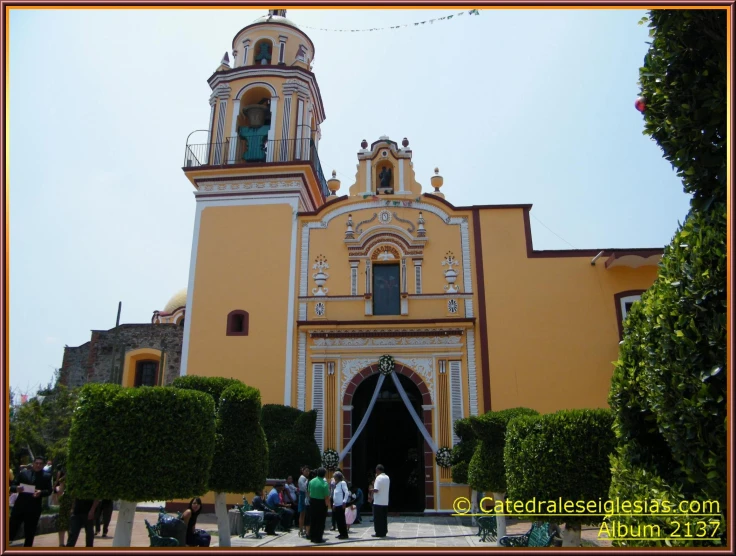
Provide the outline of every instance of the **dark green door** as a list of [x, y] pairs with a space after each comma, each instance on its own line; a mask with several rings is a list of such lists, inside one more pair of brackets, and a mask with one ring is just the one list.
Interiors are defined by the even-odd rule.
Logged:
[[374, 265], [373, 270], [373, 315], [400, 315], [400, 270], [398, 264], [390, 264], [386, 265]]

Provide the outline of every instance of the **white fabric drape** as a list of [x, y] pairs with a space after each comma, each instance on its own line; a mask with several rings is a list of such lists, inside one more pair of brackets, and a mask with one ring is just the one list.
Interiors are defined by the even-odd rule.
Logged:
[[365, 427], [371, 414], [376, 401], [381, 389], [383, 383], [385, 379], [385, 375], [381, 374], [379, 378], [374, 392], [368, 407], [358, 427], [345, 448], [339, 453], [339, 461], [342, 461], [347, 454], [348, 454], [356, 440]]
[[437, 447], [432, 438], [425, 427], [423, 423], [419, 418], [410, 402], [404, 389], [395, 373], [391, 373], [392, 378], [397, 389], [408, 410], [413, 419], [433, 453], [437, 453]]

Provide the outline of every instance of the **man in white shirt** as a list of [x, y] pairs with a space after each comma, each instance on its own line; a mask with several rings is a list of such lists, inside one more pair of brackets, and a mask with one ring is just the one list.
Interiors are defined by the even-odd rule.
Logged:
[[373, 500], [374, 527], [375, 533], [371, 536], [381, 538], [387, 536], [387, 526], [390, 480], [388, 476], [384, 473], [384, 466], [380, 464], [376, 466], [376, 476], [372, 490]]

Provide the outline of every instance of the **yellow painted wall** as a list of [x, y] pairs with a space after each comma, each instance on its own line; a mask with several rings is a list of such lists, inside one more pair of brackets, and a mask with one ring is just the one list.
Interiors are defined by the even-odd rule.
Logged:
[[[237, 378], [261, 391], [263, 403], [283, 403], [288, 290], [291, 241], [292, 209], [287, 204], [271, 205], [205, 208], [202, 212], [191, 313], [187, 317], [191, 322], [187, 375], [220, 376]], [[249, 314], [249, 336], [226, 336], [226, 316], [233, 310], [246, 310]]]
[[618, 332], [614, 295], [620, 291], [649, 288], [656, 276], [657, 267], [605, 269], [603, 257], [592, 267], [588, 256], [564, 258], [527, 258], [522, 209], [480, 210], [487, 313], [492, 409], [497, 410], [519, 406], [530, 407], [544, 413], [561, 409], [606, 407], [614, 361], [618, 358]]

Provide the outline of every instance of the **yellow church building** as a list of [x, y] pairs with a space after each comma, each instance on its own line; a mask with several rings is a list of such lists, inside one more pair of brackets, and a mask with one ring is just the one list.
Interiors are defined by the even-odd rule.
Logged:
[[[347, 184], [325, 177], [318, 154], [320, 127], [327, 115], [312, 66], [316, 45], [280, 10], [272, 10], [237, 33], [232, 42], [232, 64], [228, 54], [208, 80], [211, 89], [209, 127], [198, 142], [193, 134], [187, 142], [183, 171], [194, 188], [196, 208], [181, 357], [181, 374], [233, 377], [259, 389], [264, 403], [278, 403], [318, 412], [316, 439], [320, 449], [345, 450], [368, 411], [371, 417], [340, 464], [349, 480], [365, 489], [369, 472], [382, 462], [392, 478], [392, 508], [399, 511], [450, 512], [454, 497], [470, 493], [467, 485], [453, 485], [449, 471], [436, 465], [433, 450], [454, 445], [453, 423], [460, 418], [522, 405], [546, 413], [561, 409], [605, 407], [624, 318], [629, 307], [655, 280], [662, 249], [534, 250], [530, 224], [531, 204], [455, 206], [444, 197], [442, 175], [415, 176], [409, 140], [395, 141], [385, 136], [359, 144], [355, 182]], [[397, 381], [387, 377], [377, 394], [379, 358], [392, 356]], [[432, 188], [424, 191], [418, 180], [428, 179]], [[411, 417], [407, 403], [416, 411], [420, 424]]]

